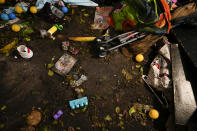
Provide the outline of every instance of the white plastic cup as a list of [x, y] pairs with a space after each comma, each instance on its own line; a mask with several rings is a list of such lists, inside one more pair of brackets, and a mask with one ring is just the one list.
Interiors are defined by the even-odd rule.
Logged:
[[17, 51], [18, 51], [22, 58], [28, 59], [32, 57], [33, 55], [33, 54], [32, 50], [31, 50], [24, 45], [21, 45], [17, 47]]

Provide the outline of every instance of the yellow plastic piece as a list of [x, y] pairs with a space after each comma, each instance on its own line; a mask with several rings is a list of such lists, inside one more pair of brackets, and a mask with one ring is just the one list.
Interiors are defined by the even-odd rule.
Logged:
[[140, 63], [141, 62], [144, 60], [144, 56], [142, 54], [138, 54], [136, 57], [136, 61]]
[[83, 42], [94, 41], [96, 37], [69, 37], [69, 40], [78, 41]]
[[11, 28], [12, 28], [12, 31], [17, 32], [19, 32], [21, 28], [20, 27], [18, 24], [13, 24]]
[[33, 14], [36, 14], [37, 12], [37, 8], [35, 6], [31, 6], [30, 8], [30, 12]]
[[149, 114], [150, 118], [155, 119], [157, 119], [159, 116], [159, 112], [155, 109], [151, 109], [149, 112]]
[[20, 14], [20, 13], [24, 12], [23, 11], [22, 7], [18, 6], [15, 7], [15, 12]]
[[12, 41], [12, 42], [0, 49], [0, 53], [8, 53], [17, 43], [17, 41]]
[[51, 36], [53, 34], [57, 31], [57, 27], [56, 26], [52, 26], [48, 31], [48, 32]]

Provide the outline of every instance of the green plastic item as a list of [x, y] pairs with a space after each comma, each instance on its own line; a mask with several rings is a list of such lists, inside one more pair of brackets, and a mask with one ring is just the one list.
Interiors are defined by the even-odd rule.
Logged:
[[57, 29], [62, 30], [63, 28], [63, 26], [61, 25], [55, 24], [54, 26], [58, 27], [57, 28]]

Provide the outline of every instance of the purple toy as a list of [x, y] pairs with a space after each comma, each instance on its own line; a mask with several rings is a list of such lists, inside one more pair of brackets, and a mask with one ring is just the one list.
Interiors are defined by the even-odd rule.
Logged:
[[55, 120], [58, 120], [61, 115], [63, 115], [63, 111], [61, 110], [57, 110], [59, 111], [55, 114], [53, 115], [55, 116], [53, 116]]

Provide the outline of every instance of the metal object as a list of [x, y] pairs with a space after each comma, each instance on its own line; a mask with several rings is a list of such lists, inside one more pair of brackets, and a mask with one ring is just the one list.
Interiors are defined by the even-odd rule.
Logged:
[[132, 32], [128, 32], [117, 36], [110, 39], [106, 40], [105, 41], [101, 39], [97, 39], [97, 41], [99, 44], [99, 57], [105, 57], [109, 52], [118, 48], [125, 45], [135, 41], [146, 36], [144, 35], [146, 34], [142, 33], [131, 31]]
[[147, 76], [146, 75], [142, 75], [142, 78], [143, 80], [147, 85], [151, 91], [156, 97], [157, 99], [161, 104], [162, 105], [166, 107], [167, 109], [168, 107], [168, 103], [166, 98], [163, 93], [162, 91], [162, 100], [159, 96], [158, 94], [157, 96], [157, 94], [152, 87], [148, 84], [146, 80], [147, 78]]
[[188, 80], [187, 82], [185, 75], [181, 59], [180, 54], [178, 47], [178, 44], [172, 44], [171, 46], [171, 50], [172, 68], [173, 88], [174, 92], [174, 99], [175, 117], [175, 123], [178, 124], [182, 125], [186, 125], [193, 114], [196, 110], [197, 107], [191, 84]]

